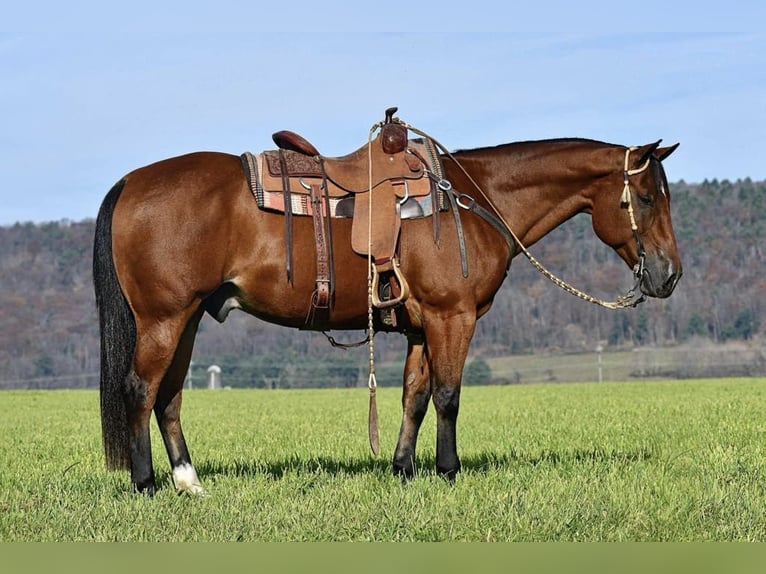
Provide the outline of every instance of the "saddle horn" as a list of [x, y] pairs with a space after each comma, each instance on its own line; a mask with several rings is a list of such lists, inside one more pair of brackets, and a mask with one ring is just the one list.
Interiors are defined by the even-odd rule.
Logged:
[[391, 155], [402, 152], [407, 148], [408, 139], [407, 128], [397, 119], [392, 116], [397, 111], [398, 107], [390, 107], [385, 112], [385, 121], [382, 127], [380, 136], [382, 148], [385, 153]]

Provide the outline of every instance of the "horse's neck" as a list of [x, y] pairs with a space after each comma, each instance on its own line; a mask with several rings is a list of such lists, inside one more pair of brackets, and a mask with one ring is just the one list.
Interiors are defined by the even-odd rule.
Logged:
[[461, 160], [478, 185], [501, 213], [513, 231], [524, 245], [532, 245], [560, 225], [578, 213], [590, 211], [593, 196], [604, 184], [605, 169], [600, 166], [593, 166], [592, 153], [587, 145], [574, 145], [566, 150], [556, 149], [556, 142], [533, 142], [529, 147], [535, 146], [531, 153], [519, 144], [490, 149], [484, 152], [469, 152]]
[[570, 181], [549, 179], [541, 182], [533, 182], [494, 195], [501, 211], [507, 214], [507, 221], [524, 245], [531, 246], [560, 225], [578, 213], [588, 210], [590, 203], [585, 194]]

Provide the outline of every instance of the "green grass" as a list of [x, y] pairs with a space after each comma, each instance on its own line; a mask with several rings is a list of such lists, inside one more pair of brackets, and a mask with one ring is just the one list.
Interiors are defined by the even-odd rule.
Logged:
[[176, 496], [171, 484], [168, 465], [156, 427], [151, 428], [160, 492], [153, 498], [132, 494], [127, 473], [106, 473], [101, 454], [97, 393], [90, 391], [9, 391], [0, 393], [0, 541], [102, 540], [199, 541], [254, 540], [258, 541], [349, 540], [410, 541], [476, 540], [523, 541], [647, 541], [766, 540], [766, 382], [762, 379], [472, 387], [463, 390], [458, 440], [464, 469], [453, 487], [434, 474], [434, 415], [430, 410], [420, 436], [417, 479], [404, 485], [389, 472], [400, 419], [399, 390], [378, 389], [382, 457], [371, 456], [366, 436], [366, 390], [194, 391], [184, 394], [184, 423], [192, 455], [209, 497]]

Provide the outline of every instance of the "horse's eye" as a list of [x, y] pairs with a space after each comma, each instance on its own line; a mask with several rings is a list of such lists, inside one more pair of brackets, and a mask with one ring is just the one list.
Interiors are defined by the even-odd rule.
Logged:
[[650, 196], [646, 195], [638, 195], [638, 198], [641, 203], [646, 206], [652, 206], [654, 203], [654, 198]]

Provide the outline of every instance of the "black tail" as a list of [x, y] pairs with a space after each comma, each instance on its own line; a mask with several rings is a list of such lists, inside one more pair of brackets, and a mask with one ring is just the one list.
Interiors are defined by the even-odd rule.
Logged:
[[134, 317], [119, 284], [114, 265], [112, 250], [112, 217], [115, 205], [126, 182], [121, 179], [109, 192], [101, 205], [96, 224], [93, 257], [93, 278], [100, 325], [101, 352], [100, 401], [102, 428], [102, 438], [107, 469], [130, 469], [129, 438], [125, 398], [126, 380], [130, 371], [136, 347], [136, 330]]

